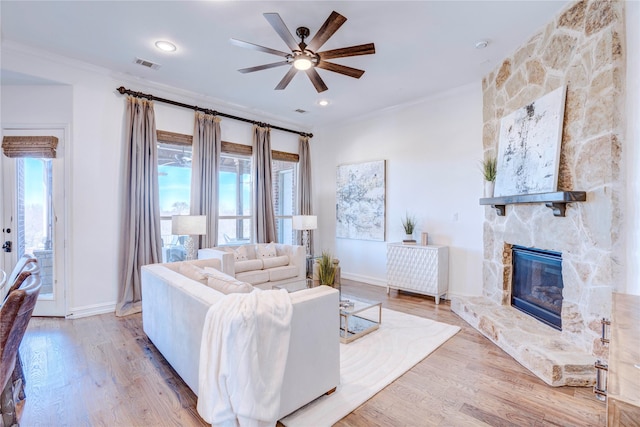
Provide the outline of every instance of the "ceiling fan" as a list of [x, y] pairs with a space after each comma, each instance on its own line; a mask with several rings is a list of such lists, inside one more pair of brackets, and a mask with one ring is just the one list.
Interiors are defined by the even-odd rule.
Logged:
[[347, 18], [333, 11], [311, 40], [308, 45], [304, 42], [310, 33], [308, 27], [298, 27], [295, 34], [301, 39], [301, 43], [297, 42], [278, 13], [264, 13], [263, 15], [291, 50], [290, 53], [231, 38], [230, 42], [238, 46], [284, 57], [286, 60], [237, 70], [242, 73], [248, 73], [286, 65], [292, 66], [274, 90], [284, 90], [298, 71], [305, 71], [318, 93], [322, 92], [328, 89], [326, 85], [316, 70], [315, 67], [335, 72], [355, 78], [359, 78], [364, 74], [364, 70], [354, 68], [329, 62], [326, 60], [331, 59], [370, 54], [375, 54], [375, 47], [372, 43], [318, 52], [322, 45], [346, 22]]

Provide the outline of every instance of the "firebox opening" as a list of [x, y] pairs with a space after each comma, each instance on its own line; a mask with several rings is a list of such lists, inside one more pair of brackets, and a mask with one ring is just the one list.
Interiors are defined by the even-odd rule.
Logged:
[[512, 250], [512, 288], [511, 305], [550, 326], [562, 331], [561, 313], [563, 296], [562, 263], [561, 253], [533, 248], [529, 248], [513, 245]]

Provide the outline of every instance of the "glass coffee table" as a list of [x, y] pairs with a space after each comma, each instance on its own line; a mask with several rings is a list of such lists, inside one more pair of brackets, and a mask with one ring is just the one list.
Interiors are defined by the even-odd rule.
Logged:
[[306, 279], [298, 282], [283, 284], [277, 285], [273, 285], [271, 289], [285, 289], [289, 293], [311, 288], [318, 286], [320, 285], [311, 279]]
[[381, 302], [369, 301], [354, 298], [346, 295], [342, 295], [340, 306], [340, 342], [347, 344], [365, 335], [378, 329], [381, 322]]

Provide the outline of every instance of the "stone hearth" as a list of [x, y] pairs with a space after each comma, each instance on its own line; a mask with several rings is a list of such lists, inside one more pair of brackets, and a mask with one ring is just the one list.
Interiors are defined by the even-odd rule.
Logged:
[[452, 297], [451, 304], [452, 310], [534, 374], [551, 386], [592, 386], [595, 381], [595, 371], [594, 364], [597, 359], [578, 346], [567, 341], [560, 332], [548, 326], [510, 306], [498, 306], [487, 298], [481, 297]]
[[[483, 280], [483, 291], [480, 297], [452, 297], [452, 309], [459, 315], [547, 383], [553, 385], [591, 385], [595, 380], [594, 362], [597, 358], [607, 362], [608, 350], [600, 341], [601, 319], [611, 317], [611, 297], [617, 283], [622, 282], [623, 235], [624, 174], [621, 167], [624, 132], [625, 55], [624, 48], [624, 1], [585, 0], [573, 3], [483, 79], [483, 146], [486, 157], [497, 155], [501, 118], [565, 84], [567, 89], [559, 167], [558, 191], [586, 191], [586, 202], [568, 204], [565, 217], [555, 217], [544, 204], [506, 205], [505, 216], [498, 216], [492, 208], [485, 206]], [[507, 282], [511, 276], [510, 244], [562, 253], [563, 300], [561, 314], [563, 331], [558, 331], [510, 307], [510, 292]]]

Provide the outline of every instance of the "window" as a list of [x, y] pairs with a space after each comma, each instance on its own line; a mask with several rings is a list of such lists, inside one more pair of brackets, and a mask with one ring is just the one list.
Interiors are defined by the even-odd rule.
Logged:
[[251, 218], [253, 210], [252, 201], [253, 186], [251, 178], [252, 156], [223, 153], [221, 157], [219, 173], [219, 211], [218, 234], [218, 245], [248, 243], [253, 241], [252, 236]]
[[158, 143], [158, 170], [159, 200], [161, 220], [162, 254], [163, 262], [171, 262], [185, 260], [185, 253], [183, 242], [184, 237], [172, 235], [171, 230], [171, 216], [190, 213], [191, 167], [192, 149], [190, 145]]
[[[158, 130], [158, 172], [163, 262], [179, 261], [185, 259], [185, 252], [182, 240], [185, 236], [175, 236], [171, 234], [171, 219], [173, 215], [190, 214], [192, 142], [192, 137], [188, 135]], [[253, 242], [252, 227], [253, 199], [252, 164], [252, 150], [250, 146], [222, 141], [222, 151], [219, 168], [219, 199], [218, 204], [219, 214], [217, 244], [220, 246]], [[272, 169], [273, 196], [278, 242], [292, 244], [296, 242], [296, 234], [292, 227], [292, 217], [297, 211], [297, 171], [298, 155], [284, 152], [272, 151], [273, 158]]]
[[295, 244], [296, 240], [295, 232], [292, 227], [292, 216], [296, 213], [297, 209], [296, 197], [297, 191], [297, 163], [292, 161], [276, 160], [272, 160], [272, 179], [274, 208], [276, 219], [276, 230], [278, 242], [286, 244]]

